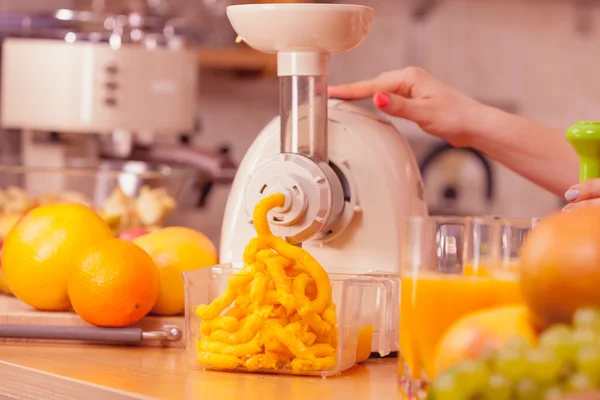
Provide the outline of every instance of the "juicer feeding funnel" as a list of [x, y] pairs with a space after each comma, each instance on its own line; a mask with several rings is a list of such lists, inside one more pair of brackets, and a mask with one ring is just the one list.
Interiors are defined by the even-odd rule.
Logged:
[[245, 5], [228, 7], [227, 14], [234, 29], [249, 46], [264, 53], [278, 53], [278, 75], [329, 75], [329, 54], [351, 50], [360, 44], [369, 32], [373, 17], [373, 9], [364, 6], [324, 4], [266, 4], [264, 5]]
[[306, 155], [316, 161], [327, 161], [327, 77], [329, 73], [329, 65], [330, 53], [346, 51], [358, 46], [369, 32], [373, 17], [373, 10], [365, 6], [321, 4], [297, 4], [277, 5], [248, 5], [228, 7], [227, 13], [233, 27], [241, 38], [250, 46], [262, 52], [277, 54], [277, 65], [280, 82], [281, 151]]

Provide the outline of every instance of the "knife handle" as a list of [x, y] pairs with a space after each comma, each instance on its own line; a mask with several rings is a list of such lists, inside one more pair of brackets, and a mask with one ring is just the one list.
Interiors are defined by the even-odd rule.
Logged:
[[138, 343], [142, 341], [144, 331], [140, 328], [111, 328], [89, 327], [55, 326], [30, 325], [8, 324], [4, 324], [0, 326], [0, 338], [23, 338], [38, 339], [71, 340], [95, 341], [106, 342], [117, 342]]

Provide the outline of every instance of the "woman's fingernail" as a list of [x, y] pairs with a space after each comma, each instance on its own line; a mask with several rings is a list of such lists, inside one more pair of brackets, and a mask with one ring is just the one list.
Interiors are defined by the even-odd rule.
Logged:
[[569, 189], [565, 194], [565, 196], [564, 196], [567, 201], [573, 201], [577, 199], [578, 198], [580, 194], [580, 190], [578, 189]]
[[576, 208], [572, 205], [568, 205], [562, 208], [562, 212], [569, 212], [574, 210]]
[[377, 93], [375, 96], [375, 100], [376, 106], [380, 108], [384, 108], [388, 106], [389, 102], [389, 98], [386, 94], [382, 93]]

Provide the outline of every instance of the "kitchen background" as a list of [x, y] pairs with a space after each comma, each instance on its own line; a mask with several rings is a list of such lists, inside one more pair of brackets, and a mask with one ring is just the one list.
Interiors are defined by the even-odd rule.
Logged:
[[[419, 65], [467, 94], [485, 102], [542, 122], [562, 130], [578, 120], [597, 119], [600, 108], [600, 81], [597, 77], [598, 45], [600, 38], [600, 2], [564, 0], [355, 0], [351, 2], [372, 6], [376, 12], [372, 30], [366, 41], [357, 50], [333, 56], [331, 82], [338, 83], [370, 77], [384, 71], [412, 65]], [[446, 214], [491, 214], [518, 217], [540, 217], [560, 207], [561, 200], [517, 176], [503, 167], [473, 153], [461, 150], [444, 151], [432, 158], [428, 156], [444, 143], [423, 133], [414, 124], [395, 119], [397, 127], [410, 143], [419, 161], [429, 160], [423, 171], [431, 211]], [[227, 146], [234, 161], [239, 162], [256, 135], [278, 113], [278, 80], [271, 74], [224, 70], [217, 68], [201, 68], [198, 109], [200, 131], [192, 140], [206, 147]], [[234, 35], [224, 14], [224, 7], [233, 2], [217, 0], [197, 0], [187, 15], [205, 24], [208, 33], [203, 46], [217, 48], [234, 45]], [[228, 191], [228, 186], [214, 186], [206, 207], [178, 217], [174, 222], [185, 222], [205, 232], [214, 240], [218, 240], [221, 219]], [[75, 7], [74, 0], [0, 0], [0, 12], [36, 12]], [[371, 108], [370, 101], [363, 104]]]

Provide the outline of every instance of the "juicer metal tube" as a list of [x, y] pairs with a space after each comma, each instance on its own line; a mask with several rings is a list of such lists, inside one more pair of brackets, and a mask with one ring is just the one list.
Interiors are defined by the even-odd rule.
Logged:
[[305, 155], [317, 162], [327, 162], [327, 76], [280, 76], [280, 107], [281, 129], [281, 152], [296, 153]]

